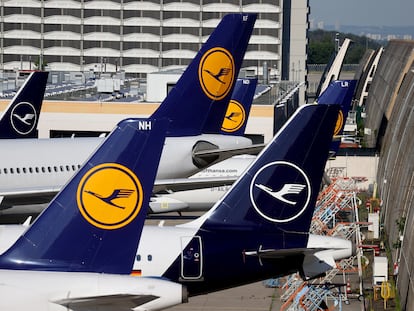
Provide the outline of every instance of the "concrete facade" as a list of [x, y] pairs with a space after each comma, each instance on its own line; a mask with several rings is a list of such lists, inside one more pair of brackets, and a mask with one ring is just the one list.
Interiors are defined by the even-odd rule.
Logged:
[[380, 157], [378, 166], [377, 181], [380, 199], [382, 203], [380, 217], [381, 225], [383, 226], [382, 237], [386, 238], [392, 255], [392, 264], [399, 269], [395, 270], [398, 292], [401, 304], [401, 310], [411, 310], [414, 305], [414, 246], [412, 242], [414, 238], [414, 211], [412, 207], [414, 200], [414, 61], [414, 41], [401, 41], [392, 41], [386, 46], [370, 89], [366, 104], [366, 126], [371, 129], [372, 137], [367, 138], [372, 145], [380, 145]]
[[395, 100], [403, 80], [410, 67], [414, 57], [412, 52], [413, 46], [413, 41], [400, 40], [392, 41], [386, 46], [386, 50], [381, 57], [373, 80], [369, 92], [366, 102], [366, 113], [367, 117], [365, 121], [365, 128], [369, 134], [365, 135], [364, 140], [369, 148], [373, 148], [381, 145], [381, 137], [383, 136], [387, 121], [390, 119]]
[[[156, 0], [139, 1], [135, 0], [102, 1], [94, 0], [29, 0], [23, 1], [1, 0], [0, 41], [0, 62], [2, 70], [34, 69], [36, 64], [43, 63], [52, 71], [76, 71], [113, 72], [122, 70], [127, 73], [139, 75], [163, 69], [169, 69], [188, 65], [202, 44], [225, 14], [237, 12], [257, 12], [258, 17], [243, 67], [249, 67], [263, 74], [262, 66], [265, 62], [272, 77], [280, 77], [281, 72], [283, 7], [283, 0]], [[306, 43], [308, 0], [294, 1], [286, 0], [295, 4], [292, 8], [293, 23], [291, 33], [294, 40], [290, 49], [293, 59], [287, 63], [295, 63], [295, 70], [305, 72]], [[285, 25], [289, 30], [291, 25]]]

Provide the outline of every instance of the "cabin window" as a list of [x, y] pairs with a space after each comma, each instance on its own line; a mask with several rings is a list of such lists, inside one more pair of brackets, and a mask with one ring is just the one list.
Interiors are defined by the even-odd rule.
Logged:
[[13, 174], [14, 174], [14, 169], [12, 168], [10, 168], [10, 173]]
[[149, 254], [147, 257], [148, 261], [152, 261], [152, 255]]
[[33, 173], [33, 168], [31, 167], [29, 167], [29, 173]]
[[136, 261], [141, 261], [141, 255], [137, 254], [136, 257]]
[[41, 167], [41, 170], [44, 174], [46, 171], [45, 167]]

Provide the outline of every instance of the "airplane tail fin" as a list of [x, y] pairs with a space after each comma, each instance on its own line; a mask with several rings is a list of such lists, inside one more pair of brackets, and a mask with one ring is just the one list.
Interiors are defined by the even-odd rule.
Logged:
[[[357, 80], [336, 80], [331, 82], [324, 92], [318, 97], [317, 102], [319, 104], [325, 105], [328, 104], [340, 104], [340, 110], [338, 114], [338, 119], [335, 128], [334, 132], [334, 136], [342, 135], [343, 131], [349, 111], [351, 107], [354, 94], [357, 82]], [[340, 143], [340, 138], [333, 140], [331, 147], [331, 152], [335, 155], [339, 149]]]
[[171, 122], [167, 135], [172, 136], [200, 135], [209, 113], [217, 114], [220, 126], [223, 120], [229, 100], [243, 60], [256, 18], [256, 14], [239, 13], [225, 15], [178, 81], [176, 85], [169, 93], [166, 98], [152, 116], [156, 118], [165, 117], [169, 118]]
[[[218, 203], [206, 214], [194, 222], [206, 230], [247, 230], [253, 234], [266, 232], [272, 236], [271, 241], [275, 244], [280, 243], [279, 248], [306, 247], [311, 220], [314, 210], [316, 200], [320, 187], [339, 107], [338, 105], [304, 105], [297, 110], [250, 166]], [[274, 234], [279, 234], [280, 240], [274, 238]]]
[[244, 135], [250, 110], [252, 105], [257, 83], [257, 78], [252, 79], [237, 79], [234, 89], [223, 120], [218, 120], [219, 114], [210, 113], [204, 126], [203, 133], [210, 133], [214, 134], [218, 133], [226, 135], [231, 135], [240, 136]]
[[141, 119], [127, 119], [120, 122], [117, 126], [52, 201], [32, 225], [0, 259], [0, 267], [9, 269], [59, 271], [92, 272], [127, 274], [131, 272], [135, 255], [145, 219], [168, 124], [167, 120]]
[[48, 77], [48, 72], [34, 71], [29, 76], [20, 88], [4, 112], [0, 120], [0, 138], [35, 138], [38, 136], [37, 127], [41, 107], [43, 100]]

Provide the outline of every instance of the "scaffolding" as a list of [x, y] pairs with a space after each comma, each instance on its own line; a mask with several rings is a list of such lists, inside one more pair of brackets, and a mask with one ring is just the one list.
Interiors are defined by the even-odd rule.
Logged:
[[[280, 298], [283, 303], [281, 311], [311, 311], [322, 310], [330, 304], [335, 308], [342, 309], [342, 302], [348, 302], [345, 278], [345, 273], [359, 273], [360, 261], [359, 255], [342, 260], [336, 263], [336, 267], [328, 271], [324, 277], [306, 281], [302, 280], [297, 273], [292, 275], [287, 278], [286, 282], [282, 287], [284, 291]], [[335, 172], [337, 176], [333, 178], [333, 182], [320, 193], [315, 210], [311, 225], [310, 232], [314, 234], [334, 236], [349, 240], [356, 239], [359, 244], [360, 238], [359, 228], [361, 226], [356, 215], [357, 206], [356, 197], [356, 181], [351, 178], [337, 177], [339, 172]], [[334, 283], [335, 277], [342, 274], [343, 283]], [[344, 213], [348, 213], [352, 219], [342, 220]]]

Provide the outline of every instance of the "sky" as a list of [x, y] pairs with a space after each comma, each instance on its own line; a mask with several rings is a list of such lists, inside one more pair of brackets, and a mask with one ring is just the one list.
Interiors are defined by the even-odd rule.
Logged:
[[314, 19], [315, 22], [324, 21], [324, 25], [334, 25], [338, 23], [342, 25], [371, 26], [414, 26], [414, 0], [309, 0], [310, 10], [311, 10], [310, 19]]

